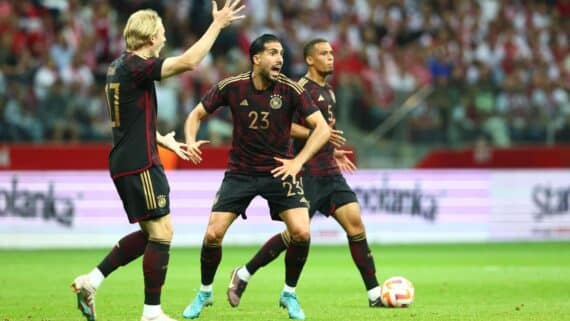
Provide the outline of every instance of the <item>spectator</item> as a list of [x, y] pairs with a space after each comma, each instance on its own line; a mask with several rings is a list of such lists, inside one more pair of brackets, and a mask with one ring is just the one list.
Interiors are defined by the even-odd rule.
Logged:
[[[166, 88], [174, 96], [168, 127], [180, 127], [185, 101], [194, 101], [203, 95], [203, 91], [229, 73], [239, 73], [247, 64], [247, 49], [252, 38], [261, 32], [282, 32], [283, 46], [287, 51], [283, 73], [295, 78], [305, 72], [299, 52], [306, 39], [320, 36], [330, 40], [336, 52], [335, 76], [331, 81], [337, 94], [339, 113], [338, 124], [346, 129], [355, 128], [365, 134], [377, 126], [415, 89], [432, 83], [437, 89], [430, 101], [420, 106], [411, 118], [397, 125], [411, 130], [410, 143], [449, 143], [453, 146], [471, 144], [480, 130], [494, 132], [488, 135], [489, 144], [504, 146], [521, 143], [555, 141], [566, 124], [570, 78], [570, 39], [567, 1], [418, 1], [335, 0], [277, 1], [248, 0], [248, 20], [221, 35], [209, 64], [205, 63], [200, 67], [209, 71], [185, 76], [173, 87]], [[202, 32], [209, 22], [210, 2], [182, 0], [136, 1], [35, 1], [18, 1], [0, 1], [0, 71], [5, 83], [17, 82], [23, 84], [24, 105], [0, 89], [0, 98], [5, 100], [4, 108], [19, 106], [26, 117], [39, 117], [33, 106], [42, 106], [50, 88], [60, 79], [65, 91], [78, 90], [77, 105], [70, 107], [71, 115], [79, 115], [80, 137], [89, 140], [109, 134], [99, 120], [105, 117], [106, 103], [99, 98], [108, 63], [123, 50], [120, 31], [127, 15], [148, 4], [168, 18], [167, 50], [175, 51]], [[204, 128], [204, 135], [215, 135], [224, 144], [223, 132], [229, 131], [221, 114], [215, 130]], [[23, 140], [53, 139], [24, 130], [25, 135], [17, 135]], [[20, 129], [23, 118], [7, 117], [3, 121]], [[87, 103], [91, 106], [88, 112], [75, 113]], [[428, 129], [430, 139], [417, 134]]]

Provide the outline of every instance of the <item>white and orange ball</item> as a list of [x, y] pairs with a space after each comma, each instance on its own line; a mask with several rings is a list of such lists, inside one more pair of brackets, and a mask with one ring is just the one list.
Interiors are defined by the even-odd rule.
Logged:
[[415, 290], [413, 284], [407, 279], [401, 276], [396, 276], [385, 280], [382, 285], [381, 292], [381, 300], [384, 305], [388, 307], [407, 307], [413, 302], [415, 295]]

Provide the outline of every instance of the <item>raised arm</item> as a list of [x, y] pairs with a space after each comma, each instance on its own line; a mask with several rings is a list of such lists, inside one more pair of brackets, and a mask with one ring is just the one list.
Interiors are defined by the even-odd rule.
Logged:
[[243, 5], [236, 9], [241, 0], [226, 0], [225, 4], [219, 11], [217, 7], [216, 1], [212, 1], [213, 8], [212, 13], [213, 21], [202, 37], [181, 55], [167, 58], [163, 63], [161, 71], [161, 78], [164, 79], [195, 68], [210, 50], [222, 29], [230, 24], [232, 21], [244, 18], [246, 16], [240, 14], [245, 6]]

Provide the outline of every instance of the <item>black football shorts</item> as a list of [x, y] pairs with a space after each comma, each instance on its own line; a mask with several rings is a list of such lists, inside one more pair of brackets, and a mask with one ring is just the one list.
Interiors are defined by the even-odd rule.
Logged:
[[169, 204], [169, 194], [170, 188], [163, 168], [159, 166], [154, 166], [142, 172], [131, 175], [122, 176], [115, 179], [114, 182], [116, 188], [122, 201], [130, 223], [136, 223], [142, 221], [160, 217], [170, 213]]
[[214, 200], [212, 212], [231, 212], [246, 218], [246, 210], [254, 196], [260, 195], [267, 200], [270, 210], [272, 220], [281, 220], [279, 214], [286, 210], [297, 208], [308, 208], [308, 200], [305, 198], [302, 179], [298, 180], [294, 184], [289, 176], [284, 182], [279, 178], [274, 178], [271, 176], [251, 176], [228, 173], [226, 173]]
[[344, 205], [354, 202], [358, 202], [357, 197], [342, 175], [322, 176], [313, 176], [305, 175], [303, 178], [305, 194], [306, 197], [310, 203], [309, 212], [310, 217], [313, 217], [317, 211], [327, 216], [331, 216], [339, 208]]

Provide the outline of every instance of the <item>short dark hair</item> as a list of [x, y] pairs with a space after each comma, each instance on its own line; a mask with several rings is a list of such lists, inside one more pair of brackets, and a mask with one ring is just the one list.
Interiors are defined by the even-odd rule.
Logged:
[[303, 49], [304, 60], [305, 59], [310, 55], [310, 54], [315, 45], [319, 43], [327, 43], [329, 42], [325, 39], [321, 38], [315, 38], [306, 43]]
[[276, 36], [272, 34], [263, 34], [252, 42], [249, 49], [250, 60], [253, 65], [253, 56], [265, 50], [265, 44], [272, 42], [277, 42], [281, 43], [281, 40]]

